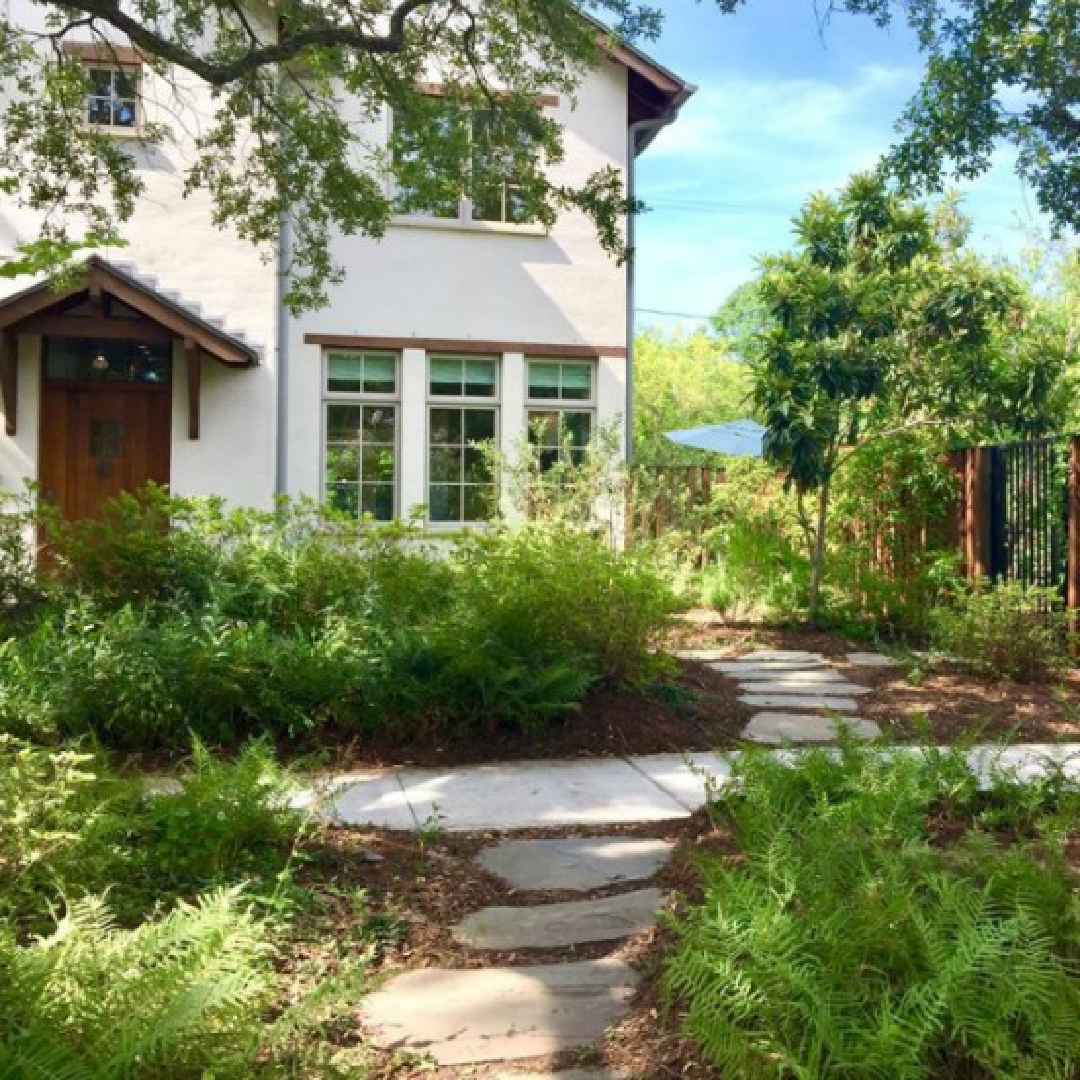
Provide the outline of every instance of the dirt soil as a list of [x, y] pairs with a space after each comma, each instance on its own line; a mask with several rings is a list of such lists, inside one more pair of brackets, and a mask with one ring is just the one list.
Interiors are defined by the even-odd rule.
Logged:
[[[596, 835], [674, 839], [679, 845], [669, 865], [649, 882], [632, 882], [588, 893], [553, 891], [517, 892], [474, 863], [479, 850], [510, 835], [496, 832], [420, 835], [375, 830], [327, 829], [309, 852], [310, 860], [298, 881], [320, 900], [301, 920], [290, 962], [332, 970], [342, 948], [359, 956], [374, 947], [369, 988], [401, 971], [431, 967], [473, 968], [508, 965], [520, 966], [604, 957], [623, 959], [642, 974], [642, 989], [629, 1015], [598, 1045], [523, 1063], [438, 1069], [439, 1080], [492, 1080], [501, 1073], [604, 1066], [619, 1076], [704, 1080], [714, 1075], [699, 1062], [691, 1044], [679, 1033], [680, 1014], [663, 1006], [658, 987], [660, 962], [668, 947], [671, 931], [661, 927], [622, 941], [551, 950], [488, 951], [471, 949], [453, 940], [452, 927], [466, 915], [488, 905], [531, 905], [622, 893], [654, 885], [670, 895], [668, 910], [674, 914], [700, 897], [700, 875], [693, 860], [704, 849], [732, 858], [737, 850], [729, 834], [699, 814], [688, 821], [631, 826], [514, 831], [512, 838]], [[433, 1075], [430, 1062], [371, 1051], [368, 1080], [394, 1080]], [[333, 1038], [341, 1047], [362, 1045], [365, 1037], [357, 1013], [338, 1026]], [[319, 958], [329, 948], [334, 956]]]

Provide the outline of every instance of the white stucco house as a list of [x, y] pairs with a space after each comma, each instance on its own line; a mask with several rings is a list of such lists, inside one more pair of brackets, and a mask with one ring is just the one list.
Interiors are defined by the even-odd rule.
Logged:
[[[220, 495], [233, 504], [267, 507], [280, 494], [325, 498], [341, 509], [385, 519], [423, 508], [428, 524], [441, 529], [486, 518], [499, 498], [473, 444], [490, 438], [509, 451], [541, 420], [554, 448], [566, 434], [583, 441], [598, 424], [630, 416], [633, 270], [605, 255], [587, 218], [567, 212], [550, 231], [517, 217], [511, 198], [401, 215], [383, 238], [337, 237], [332, 255], [347, 271], [326, 308], [294, 319], [283, 307], [279, 267], [244, 240], [214, 228], [204, 196], [181, 197], [183, 164], [193, 148], [187, 136], [210, 97], [193, 76], [183, 76], [193, 122], [174, 124], [176, 103], [159, 109], [152, 75], [132, 49], [69, 45], [94, 74], [87, 122], [108, 124], [129, 143], [147, 188], [127, 229], [128, 247], [93, 258], [86, 278], [64, 293], [25, 280], [0, 284], [0, 483], [12, 491], [32, 480], [70, 516], [91, 515], [102, 500], [155, 479], [184, 495]], [[559, 178], [571, 182], [614, 164], [632, 189], [635, 158], [674, 117], [693, 89], [634, 48], [615, 47], [586, 78], [574, 107], [552, 95], [544, 105], [565, 127], [566, 155]], [[0, 200], [0, 252], [32, 234], [33, 223]], [[138, 142], [143, 121], [173, 126], [173, 138], [153, 147]]]

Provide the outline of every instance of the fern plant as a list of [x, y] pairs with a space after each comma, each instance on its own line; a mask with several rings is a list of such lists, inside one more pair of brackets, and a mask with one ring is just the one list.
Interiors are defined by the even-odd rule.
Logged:
[[[961, 754], [892, 754], [848, 745], [838, 755], [814, 752], [789, 763], [751, 752], [735, 765], [736, 797], [713, 812], [728, 814], [746, 855], [737, 865], [704, 859], [705, 902], [677, 925], [679, 943], [664, 973], [666, 994], [684, 1006], [687, 1028], [720, 1075], [757, 1080], [947, 1080], [971, 1078], [1069, 1080], [1080, 1066], [1080, 905], [1063, 854], [1062, 813], [1077, 825], [1077, 793], [1058, 790], [1043, 816], [1058, 823], [1005, 850], [978, 822], [1005, 790], [982, 793]], [[934, 842], [930, 814], [958, 816], [973, 826], [956, 845]]]

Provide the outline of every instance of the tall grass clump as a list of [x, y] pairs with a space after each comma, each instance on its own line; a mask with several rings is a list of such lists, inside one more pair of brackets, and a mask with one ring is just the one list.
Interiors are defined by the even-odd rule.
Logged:
[[1080, 819], [1077, 790], [1061, 780], [1029, 791], [1007, 783], [983, 793], [961, 754], [907, 753], [844, 746], [837, 755], [815, 750], [789, 762], [764, 753], [749, 753], [735, 762], [729, 796], [712, 811], [728, 819], [743, 853], [738, 860], [702, 859], [705, 899], [676, 925], [677, 943], [663, 976], [666, 994], [685, 1009], [685, 1026], [718, 1074], [755, 1080], [885, 1080], [959, 1080], [963, 1078], [1068, 1078], [1076, 1075], [1080, 1037], [1080, 906], [1065, 855], [1067, 838]]

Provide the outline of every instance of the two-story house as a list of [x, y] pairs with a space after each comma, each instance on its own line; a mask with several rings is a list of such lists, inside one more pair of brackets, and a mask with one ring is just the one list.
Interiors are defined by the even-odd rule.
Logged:
[[[528, 436], [555, 452], [585, 443], [600, 423], [626, 423], [631, 411], [633, 270], [605, 254], [586, 216], [565, 212], [550, 230], [534, 224], [506, 188], [435, 207], [412, 207], [405, 198], [385, 238], [337, 237], [332, 256], [347, 272], [324, 309], [293, 318], [281, 302], [290, 238], [283, 234], [276, 264], [247, 242], [213, 226], [206, 196], [182, 197], [182, 176], [200, 111], [211, 107], [209, 92], [194, 76], [180, 73], [181, 105], [130, 48], [70, 42], [65, 46], [93, 73], [86, 122], [105, 125], [135, 154], [146, 189], [126, 230], [128, 246], [93, 258], [86, 277], [60, 293], [43, 283], [5, 282], [0, 307], [0, 475], [4, 489], [18, 490], [32, 480], [70, 516], [91, 515], [104, 499], [154, 480], [181, 494], [221, 496], [233, 504], [269, 507], [277, 494], [324, 498], [342, 510], [386, 520], [424, 506], [431, 526], [450, 527], [487, 518], [500, 497], [476, 444], [491, 439], [507, 452]], [[632, 192], [635, 158], [676, 114], [693, 89], [634, 48], [617, 46], [586, 76], [575, 104], [550, 95], [543, 105], [564, 127], [566, 152], [559, 179], [569, 183], [614, 165]], [[34, 222], [0, 201], [0, 249], [33, 234]], [[172, 138], [152, 146], [138, 141], [139, 126], [151, 122], [169, 125]], [[395, 118], [387, 114], [367, 134], [387, 139]], [[188, 123], [176, 123], [178, 107], [189, 111]], [[35, 6], [18, 0], [30, 21]]]

